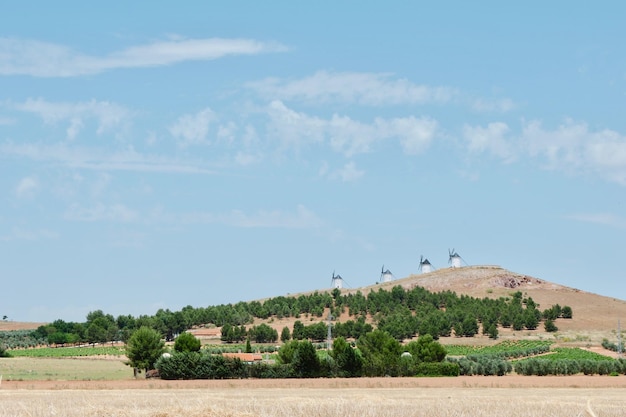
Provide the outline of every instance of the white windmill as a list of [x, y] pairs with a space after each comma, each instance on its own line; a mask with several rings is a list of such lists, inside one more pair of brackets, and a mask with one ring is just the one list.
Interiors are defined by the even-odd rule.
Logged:
[[333, 288], [342, 289], [343, 287], [344, 282], [342, 277], [339, 275], [335, 275], [335, 274], [334, 270], [332, 275], [331, 282], [331, 288]]
[[383, 265], [381, 269], [381, 271], [380, 282], [384, 283], [392, 281], [394, 278], [394, 276], [393, 275], [389, 269], [385, 270], [384, 265]]
[[422, 256], [420, 256], [419, 272], [424, 273], [428, 273], [433, 271], [434, 269], [431, 263], [427, 259]]
[[465, 263], [461, 256], [456, 252], [454, 248], [451, 251], [449, 248], [449, 264], [450, 264], [452, 268], [458, 268], [462, 266], [461, 262]]

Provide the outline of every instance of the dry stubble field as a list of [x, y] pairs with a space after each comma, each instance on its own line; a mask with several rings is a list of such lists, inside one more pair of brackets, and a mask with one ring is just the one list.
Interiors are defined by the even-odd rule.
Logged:
[[461, 416], [562, 417], [569, 416], [626, 416], [626, 377], [526, 377], [506, 376], [502, 377], [317, 379], [313, 380], [255, 380], [189, 381], [134, 380], [118, 381], [4, 381], [0, 387], [0, 416], [65, 416], [69, 417], [96, 416], [196, 417], [239, 416], [314, 417], [347, 416], [361, 417], [422, 416], [436, 417]]

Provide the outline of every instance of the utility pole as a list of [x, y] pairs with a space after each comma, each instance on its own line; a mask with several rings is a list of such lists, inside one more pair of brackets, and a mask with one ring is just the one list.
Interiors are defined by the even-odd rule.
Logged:
[[328, 319], [327, 327], [328, 325], [327, 334], [327, 350], [329, 351], [331, 350], [332, 334], [332, 330], [331, 332], [332, 326], [332, 322], [331, 324], [332, 316], [329, 312]]
[[617, 329], [618, 337], [618, 357], [621, 358], [622, 358], [623, 349], [623, 345], [621, 331], [620, 321], [618, 318], [618, 331]]

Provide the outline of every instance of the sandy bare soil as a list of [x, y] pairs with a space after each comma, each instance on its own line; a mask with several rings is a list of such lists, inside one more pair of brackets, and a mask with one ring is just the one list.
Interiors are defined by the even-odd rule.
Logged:
[[24, 322], [4, 321], [0, 321], [0, 331], [24, 330], [35, 330], [40, 326], [47, 323]]

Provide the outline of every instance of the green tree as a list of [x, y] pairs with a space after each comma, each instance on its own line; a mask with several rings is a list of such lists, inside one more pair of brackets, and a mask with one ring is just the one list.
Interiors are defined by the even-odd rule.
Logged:
[[330, 353], [331, 357], [334, 359], [338, 369], [338, 376], [345, 377], [357, 377], [361, 375], [363, 360], [356, 350], [342, 337], [334, 339], [332, 350]]
[[276, 330], [272, 328], [268, 325], [263, 323], [258, 326], [254, 326], [251, 330], [251, 335], [253, 339], [254, 339], [256, 343], [263, 343], [274, 342], [278, 340], [278, 334]]
[[420, 336], [417, 341], [410, 342], [406, 347], [408, 351], [417, 362], [441, 362], [445, 358], [447, 353], [444, 347], [439, 342], [435, 341], [431, 335], [427, 334], [426, 335]]
[[553, 320], [547, 319], [544, 323], [544, 325], [545, 331], [550, 332], [554, 332], [558, 331], [558, 327], [554, 324]]
[[303, 324], [300, 320], [296, 320], [298, 321], [295, 321], [293, 327], [292, 338], [295, 340], [301, 340], [305, 338], [305, 328]]
[[201, 345], [201, 341], [192, 334], [187, 332], [183, 332], [175, 339], [174, 350], [178, 352], [196, 352], [200, 351]]
[[252, 349], [251, 345], [250, 338], [248, 338], [246, 339], [246, 343], [245, 352], [248, 353], [252, 353]]
[[161, 339], [161, 333], [148, 327], [141, 327], [132, 334], [128, 341], [126, 348], [126, 354], [129, 360], [127, 364], [134, 368], [147, 370], [154, 369], [154, 365], [164, 352], [164, 343]]
[[363, 357], [363, 371], [366, 376], [397, 376], [399, 373], [400, 356], [402, 352], [402, 348], [399, 342], [389, 334], [380, 330], [375, 330], [362, 336], [357, 340], [357, 345]]
[[284, 343], [288, 342], [291, 338], [291, 336], [289, 328], [285, 326], [282, 330], [281, 333], [281, 341]]
[[563, 306], [562, 310], [561, 311], [562, 317], [566, 319], [572, 319], [573, 315], [572, 308], [569, 306]]
[[295, 351], [291, 362], [297, 376], [307, 378], [315, 377], [319, 376], [320, 368], [320, 362], [317, 356], [316, 350], [312, 343], [308, 341], [299, 341]]

